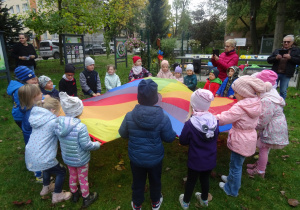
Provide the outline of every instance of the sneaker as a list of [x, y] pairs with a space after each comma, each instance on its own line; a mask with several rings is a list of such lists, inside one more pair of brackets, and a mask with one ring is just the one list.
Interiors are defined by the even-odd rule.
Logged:
[[133, 201], [131, 201], [131, 205], [133, 209], [134, 210], [142, 210], [142, 205], [138, 206], [133, 203]]
[[191, 203], [186, 203], [183, 201], [184, 195], [185, 194], [181, 194], [179, 197], [179, 201], [181, 205], [181, 207], [185, 210], [189, 208], [189, 204]]
[[224, 190], [225, 183], [223, 182], [219, 182], [219, 187]]
[[43, 183], [43, 178], [41, 177], [36, 177], [36, 183]]
[[152, 202], [152, 210], [159, 210], [161, 205], [163, 201], [163, 195], [161, 194], [160, 200], [156, 202]]
[[250, 178], [251, 176], [252, 178], [256, 175], [261, 176], [263, 179], [265, 175], [265, 171], [259, 171], [256, 166], [254, 169], [247, 169], [247, 172]]
[[43, 186], [42, 191], [40, 193], [41, 196], [44, 196], [51, 192], [53, 192], [55, 187], [55, 183], [49, 183], [51, 184], [47, 186]]
[[68, 200], [71, 198], [72, 194], [71, 192], [66, 192], [62, 191], [61, 193], [53, 193], [52, 196], [52, 203], [55, 204], [63, 201]]
[[78, 190], [74, 193], [72, 193], [72, 200], [71, 198], [72, 202], [77, 203], [81, 196], [81, 193], [78, 187]]
[[222, 175], [221, 178], [224, 183], [227, 183], [228, 182], [227, 177], [228, 176]]
[[208, 200], [202, 200], [201, 195], [201, 193], [200, 192], [196, 192], [195, 195], [196, 199], [199, 201], [201, 206], [206, 207], [208, 206]]
[[253, 169], [256, 168], [257, 164], [257, 162], [253, 163], [255, 164], [247, 164], [247, 168], [249, 169]]
[[96, 192], [92, 192], [94, 193], [90, 193], [86, 198], [83, 198], [83, 203], [82, 208], [86, 208], [87, 207], [97, 200], [98, 198], [98, 193]]

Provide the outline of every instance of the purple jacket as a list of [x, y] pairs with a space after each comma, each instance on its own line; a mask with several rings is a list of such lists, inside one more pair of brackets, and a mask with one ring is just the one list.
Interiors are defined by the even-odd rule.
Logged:
[[219, 123], [217, 123], [217, 126], [214, 132], [214, 137], [210, 138], [207, 138], [205, 133], [201, 132], [192, 124], [191, 120], [188, 120], [185, 124], [179, 139], [181, 145], [189, 145], [188, 158], [188, 162], [187, 164], [188, 168], [192, 169], [196, 171], [206, 171], [211, 170], [216, 167], [217, 149], [217, 140], [219, 133]]

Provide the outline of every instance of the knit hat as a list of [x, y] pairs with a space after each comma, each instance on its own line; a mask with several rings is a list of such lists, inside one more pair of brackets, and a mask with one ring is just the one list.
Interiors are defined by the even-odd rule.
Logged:
[[207, 111], [210, 107], [211, 101], [215, 100], [214, 99], [214, 97], [211, 91], [204, 89], [197, 89], [191, 96], [190, 103], [194, 111], [199, 112]]
[[132, 60], [133, 58], [133, 61], [134, 65], [135, 64], [137, 60], [141, 59], [141, 57], [137, 56], [133, 56]]
[[85, 67], [90, 65], [95, 64], [95, 61], [90, 57], [86, 57], [85, 62]]
[[70, 96], [65, 92], [60, 92], [59, 95], [61, 106], [66, 116], [71, 117], [76, 117], [80, 115], [82, 113], [83, 109], [83, 104], [81, 100], [77, 97], [74, 97]]
[[65, 73], [75, 73], [75, 67], [71, 64], [66, 64], [65, 67]]
[[218, 78], [219, 72], [220, 71], [216, 68], [212, 68], [209, 72], [209, 73], [213, 73], [215, 76], [215, 78]]
[[42, 88], [46, 88], [45, 87], [49, 81], [50, 81], [52, 80], [48, 77], [44, 75], [43, 75], [38, 78], [39, 84]]
[[166, 60], [162, 60], [161, 64], [161, 68], [164, 64], [165, 65], [169, 66], [169, 62]]
[[262, 93], [270, 91], [272, 88], [272, 87], [271, 83], [267, 82], [265, 83], [261, 80], [248, 75], [245, 75], [235, 80], [232, 85], [232, 89], [240, 95], [246, 98], [253, 98], [257, 96], [257, 93]]
[[186, 70], [190, 70], [194, 71], [194, 66], [192, 64], [188, 64], [186, 67]]
[[175, 73], [181, 73], [182, 75], [182, 68], [179, 66], [178, 65], [175, 69]]
[[264, 70], [260, 72], [256, 75], [256, 78], [260, 79], [265, 82], [269, 82], [274, 86], [276, 83], [276, 81], [278, 77], [277, 73], [272, 70]]
[[139, 83], [138, 88], [138, 96], [137, 94], [138, 103], [142, 105], [151, 106], [155, 105], [158, 101], [157, 84], [151, 79], [144, 80], [144, 79]]
[[15, 74], [18, 80], [19, 79], [21, 81], [26, 82], [26, 81], [36, 77], [33, 71], [28, 68], [29, 67], [23, 66], [18, 66], [15, 70]]

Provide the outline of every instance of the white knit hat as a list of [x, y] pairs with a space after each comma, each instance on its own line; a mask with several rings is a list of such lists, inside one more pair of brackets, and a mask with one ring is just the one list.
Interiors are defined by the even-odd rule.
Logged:
[[81, 100], [77, 97], [73, 97], [68, 95], [68, 94], [64, 92], [60, 92], [59, 94], [61, 106], [66, 116], [71, 117], [76, 117], [80, 115], [82, 113], [83, 109], [83, 104]]
[[91, 57], [86, 57], [85, 62], [85, 67], [89, 66], [90, 65], [95, 64], [94, 58], [93, 60]]
[[188, 64], [186, 67], [186, 70], [190, 70], [194, 71], [194, 68], [192, 64]]
[[197, 89], [191, 96], [190, 103], [192, 107], [195, 112], [207, 111], [210, 107], [211, 101], [215, 100], [214, 99], [214, 97], [211, 91], [204, 89]]
[[39, 84], [42, 88], [46, 88], [45, 87], [50, 80], [51, 82], [51, 79], [47, 76], [43, 75], [38, 78]]

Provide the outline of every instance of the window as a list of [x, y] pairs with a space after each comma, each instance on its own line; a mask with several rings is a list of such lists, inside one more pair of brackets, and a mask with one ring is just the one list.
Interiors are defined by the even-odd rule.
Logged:
[[10, 14], [14, 14], [14, 11], [13, 6], [9, 8], [11, 9], [9, 10], [10, 12]]
[[28, 6], [27, 3], [23, 3], [25, 4], [22, 4], [23, 12], [26, 12], [28, 10]]
[[20, 13], [20, 9], [19, 5], [16, 5], [16, 12], [17, 14]]

